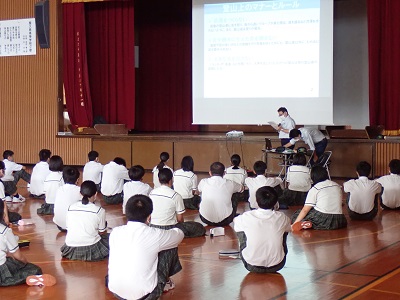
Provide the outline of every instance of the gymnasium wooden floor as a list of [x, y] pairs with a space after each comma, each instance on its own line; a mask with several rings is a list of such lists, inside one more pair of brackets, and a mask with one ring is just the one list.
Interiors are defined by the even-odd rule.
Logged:
[[[347, 229], [332, 231], [303, 231], [299, 234], [289, 234], [288, 241], [289, 250], [286, 266], [277, 274], [251, 274], [246, 271], [239, 259], [219, 258], [218, 250], [237, 248], [237, 239], [231, 227], [226, 227], [226, 235], [222, 237], [185, 239], [179, 247], [180, 258], [183, 268], [182, 272], [173, 277], [176, 284], [175, 289], [163, 295], [161, 299], [352, 299], [400, 299], [400, 212], [381, 211], [373, 222], [360, 222], [350, 221]], [[44, 272], [54, 275], [58, 281], [55, 286], [42, 288], [23, 285], [14, 287], [0, 288], [0, 299], [14, 300], [27, 299], [114, 299], [113, 295], [104, 287], [104, 277], [107, 272], [107, 261], [97, 262], [85, 262], [62, 260], [59, 251], [65, 240], [65, 233], [61, 233], [52, 222], [52, 216], [41, 217], [36, 214], [36, 209], [42, 204], [42, 200], [33, 200], [28, 198], [25, 203], [10, 205], [10, 209], [18, 212], [25, 218], [34, 220], [35, 226], [18, 227], [13, 225], [13, 232], [21, 238], [30, 240], [30, 247], [20, 249], [29, 261], [41, 266]], [[126, 223], [119, 206], [105, 206], [108, 223], [111, 228]], [[185, 220], [199, 220], [197, 212], [186, 211]], [[296, 208], [294, 207], [282, 212], [290, 216]], [[245, 203], [240, 203], [239, 212], [247, 210]], [[19, 188], [23, 196], [28, 194], [26, 188]]]

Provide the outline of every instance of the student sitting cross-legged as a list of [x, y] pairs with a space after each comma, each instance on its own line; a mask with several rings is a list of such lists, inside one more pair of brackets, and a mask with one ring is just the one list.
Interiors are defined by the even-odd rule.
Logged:
[[282, 269], [286, 261], [287, 248], [286, 241], [288, 232], [291, 232], [290, 220], [287, 216], [280, 212], [275, 211], [274, 207], [277, 202], [278, 198], [277, 192], [270, 186], [265, 186], [258, 189], [256, 193], [256, 199], [259, 209], [248, 211], [239, 216], [234, 219], [234, 230], [236, 231], [240, 245], [241, 258], [246, 269], [251, 272], [262, 273], [272, 273]]
[[205, 229], [203, 225], [197, 222], [190, 221], [185, 223], [183, 215], [185, 208], [181, 195], [171, 188], [173, 175], [171, 170], [167, 168], [164, 168], [158, 171], [158, 176], [161, 186], [151, 191], [149, 195], [153, 203], [153, 211], [151, 221], [151, 226], [163, 229], [169, 229], [177, 227], [183, 231], [186, 237], [197, 237], [205, 235]]
[[101, 187], [101, 192], [103, 196], [103, 200], [108, 204], [118, 204], [123, 203], [123, 186], [125, 182], [129, 180], [128, 171], [126, 167], [126, 162], [123, 158], [117, 157], [114, 160], [105, 165], [103, 169], [103, 175]]
[[375, 180], [383, 186], [383, 192], [381, 198], [381, 206], [383, 209], [396, 210], [400, 210], [400, 159], [392, 159], [389, 164], [389, 170], [390, 174], [381, 177]]
[[46, 178], [50, 173], [49, 166], [49, 162], [51, 155], [51, 151], [47, 149], [41, 149], [39, 153], [39, 157], [40, 161], [33, 167], [31, 177], [30, 183], [29, 187], [30, 197], [36, 198], [43, 199], [45, 198], [44, 189], [44, 182]]

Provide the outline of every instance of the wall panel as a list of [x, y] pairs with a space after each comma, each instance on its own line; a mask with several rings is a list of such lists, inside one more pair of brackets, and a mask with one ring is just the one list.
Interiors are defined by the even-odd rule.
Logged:
[[400, 159], [400, 144], [398, 143], [377, 143], [376, 146], [376, 159], [375, 166], [376, 174], [375, 174], [378, 178], [378, 176], [387, 175], [389, 172], [389, 166], [388, 168], [389, 162], [393, 159]]

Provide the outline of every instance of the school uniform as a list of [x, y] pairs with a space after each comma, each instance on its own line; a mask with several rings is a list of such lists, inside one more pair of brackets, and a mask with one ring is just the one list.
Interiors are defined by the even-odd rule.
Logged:
[[201, 192], [202, 200], [200, 203], [200, 207], [199, 212], [201, 220], [205, 223], [212, 226], [225, 226], [230, 224], [235, 216], [237, 207], [231, 200], [233, 192], [242, 192], [243, 186], [233, 181], [225, 179], [220, 176], [211, 176], [210, 178], [206, 178], [201, 180], [198, 186], [198, 190]]
[[231, 180], [243, 185], [245, 184], [245, 180], [247, 177], [247, 171], [244, 169], [239, 167], [238, 166], [236, 170], [232, 165], [225, 170], [225, 174], [223, 177], [223, 178]]
[[118, 164], [112, 161], [104, 166], [103, 171], [103, 175], [101, 187], [101, 192], [103, 195], [103, 199], [106, 203], [111, 204], [117, 204], [123, 202], [123, 197], [122, 193], [125, 180], [129, 181], [130, 179], [128, 175], [128, 171], [126, 167]]
[[[161, 183], [159, 182], [158, 175], [159, 171], [157, 167], [158, 166], [155, 166], [152, 171], [153, 177], [153, 187], [156, 188], [161, 186]], [[166, 165], [165, 164], [163, 168], [167, 168], [171, 170], [172, 173], [174, 173], [173, 169]]]
[[7, 257], [7, 253], [15, 253], [19, 248], [17, 240], [10, 228], [0, 223], [0, 286], [11, 286], [15, 285], [24, 284], [28, 276], [34, 275], [38, 275], [42, 274], [42, 270], [37, 266], [31, 263], [23, 263], [10, 257]]
[[50, 215], [54, 214], [54, 205], [58, 188], [63, 185], [64, 185], [64, 182], [61, 171], [52, 171], [46, 178], [44, 182], [45, 201], [47, 202], [41, 205], [41, 207], [37, 209], [37, 213], [40, 214]]
[[[310, 150], [315, 150], [317, 157], [319, 157], [324, 153], [327, 146], [328, 141], [327, 140], [323, 133], [317, 129], [313, 128], [308, 128], [304, 127], [302, 128], [298, 128], [301, 133], [301, 140], [303, 140], [310, 148]], [[297, 141], [296, 139], [291, 139], [289, 143], [294, 146]]]
[[[325, 180], [314, 185], [309, 191], [304, 205], [311, 206], [312, 208], [304, 218], [304, 220], [311, 221], [313, 228], [326, 230], [343, 228], [347, 226], [347, 221], [342, 210], [342, 194], [341, 187], [336, 183], [330, 180]], [[292, 217], [292, 222], [294, 222], [301, 210], [297, 210]]]
[[366, 176], [361, 176], [357, 179], [353, 179], [348, 181], [343, 184], [344, 192], [348, 193], [347, 204], [348, 209], [349, 213], [349, 217], [353, 219], [365, 220], [369, 220], [373, 219], [376, 215], [378, 211], [378, 200], [377, 196], [382, 192], [382, 187], [379, 183], [373, 180], [369, 180]]
[[281, 198], [279, 199], [279, 203], [287, 205], [304, 205], [305, 200], [307, 196], [307, 193], [311, 187], [311, 183], [310, 170], [308, 167], [300, 165], [293, 165], [288, 168], [286, 179], [288, 183], [288, 188], [284, 190]]
[[161, 295], [167, 279], [177, 273], [182, 269], [178, 256], [177, 247], [182, 240], [184, 236], [181, 230], [174, 228], [170, 230], [163, 230], [156, 228], [152, 228], [145, 224], [140, 222], [129, 222], [125, 225], [114, 228], [110, 236], [110, 253], [108, 265], [108, 287], [111, 292], [124, 299], [139, 299], [148, 295], [150, 299], [158, 299]]
[[381, 206], [386, 209], [400, 209], [400, 175], [394, 174], [389, 174], [391, 175], [386, 175], [376, 179], [376, 182], [380, 183], [382, 185], [383, 189], [382, 199]]
[[77, 202], [69, 206], [66, 218], [66, 225], [67, 233], [65, 243], [61, 248], [62, 256], [63, 257], [73, 260], [77, 260], [94, 261], [101, 260], [107, 257], [109, 253], [108, 238], [108, 234], [104, 234], [100, 235], [99, 232], [105, 232], [106, 230], [105, 210], [101, 207], [96, 206], [95, 204], [90, 202], [86, 205], [81, 202]]
[[85, 165], [83, 169], [83, 181], [85, 181], [89, 180], [94, 182], [99, 189], [101, 181], [102, 178], [102, 174], [104, 166], [100, 163], [95, 161], [90, 161], [85, 164]]
[[[8, 215], [9, 222], [12, 223], [16, 223], [23, 218], [22, 217], [20, 214], [18, 214], [20, 213], [7, 211]], [[2, 181], [0, 178], [0, 201], [3, 201], [5, 206], [6, 206], [7, 198], [6, 198], [4, 186]], [[5, 220], [0, 220], [1, 223], [5, 225], [6, 225], [4, 221]]]
[[45, 161], [41, 161], [38, 163], [33, 167], [31, 177], [29, 189], [30, 194], [34, 197], [44, 197], [44, 182], [46, 178], [51, 172], [49, 169], [49, 164]]
[[144, 195], [148, 196], [152, 190], [152, 188], [147, 184], [140, 181], [129, 181], [124, 184], [123, 189], [123, 203], [122, 207], [123, 211], [123, 214], [125, 214], [126, 203], [127, 203], [130, 197], [140, 194], [140, 195]]
[[281, 189], [280, 186], [282, 182], [282, 179], [278, 177], [267, 177], [264, 175], [258, 175], [254, 178], [250, 177], [246, 178], [245, 183], [249, 190], [249, 200], [248, 198], [249, 204], [251, 209], [255, 209], [259, 208], [259, 207], [256, 200], [256, 192], [259, 188], [264, 186], [268, 186], [272, 187], [276, 189], [278, 188]]
[[7, 159], [3, 160], [5, 166], [4, 175], [2, 179], [5, 188], [5, 192], [10, 195], [12, 195], [16, 193], [17, 192], [17, 188], [16, 184], [21, 178], [28, 183], [29, 183], [31, 178], [31, 174], [27, 173], [23, 168], [23, 165], [19, 164], [16, 163]]
[[291, 115], [287, 115], [287, 117], [283, 118], [281, 121], [280, 126], [284, 129], [289, 131], [287, 133], [283, 131], [279, 131], [279, 139], [281, 139], [281, 145], [283, 146], [290, 142], [289, 132], [290, 132], [290, 130], [295, 129], [296, 123], [295, 125], [295, 121], [289, 116]]
[[60, 230], [66, 230], [66, 217], [68, 209], [71, 205], [81, 200], [82, 196], [80, 192], [80, 187], [76, 185], [72, 184], [66, 184], [58, 188], [56, 195], [56, 199], [54, 205], [54, 213], [53, 222], [57, 225]]
[[234, 229], [238, 234], [240, 245], [241, 258], [247, 270], [260, 273], [275, 272], [284, 267], [287, 252], [286, 237], [287, 233], [291, 231], [290, 219], [282, 213], [269, 209], [258, 209], [256, 210], [248, 211], [239, 216], [234, 219]]
[[173, 173], [173, 187], [175, 191], [179, 193], [182, 197], [184, 202], [185, 208], [190, 209], [198, 210], [201, 199], [198, 195], [194, 195], [192, 192], [197, 191], [198, 179], [197, 175], [190, 171], [184, 171], [183, 169], [179, 169]]

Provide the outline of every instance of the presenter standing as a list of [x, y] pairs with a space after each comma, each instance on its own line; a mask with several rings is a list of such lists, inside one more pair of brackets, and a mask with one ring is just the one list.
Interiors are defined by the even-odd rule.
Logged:
[[[277, 111], [279, 116], [281, 119], [280, 125], [279, 123], [278, 126], [277, 130], [279, 134], [279, 138], [281, 141], [281, 145], [283, 146], [287, 145], [290, 141], [290, 139], [289, 134], [292, 129], [295, 129], [295, 121], [289, 116], [288, 111], [285, 107], [280, 107]], [[289, 148], [292, 149], [294, 148], [294, 145], [290, 145]]]

